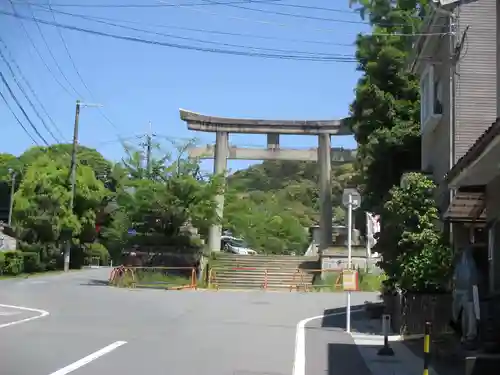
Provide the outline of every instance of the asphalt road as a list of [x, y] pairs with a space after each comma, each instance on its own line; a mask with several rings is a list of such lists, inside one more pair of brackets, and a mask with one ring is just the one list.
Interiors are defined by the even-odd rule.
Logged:
[[[350, 336], [343, 332], [345, 316], [340, 315], [345, 302], [344, 294], [315, 293], [265, 292], [127, 290], [103, 286], [98, 282], [107, 280], [109, 273], [108, 269], [94, 269], [69, 274], [18, 280], [0, 281], [0, 374], [5, 375], [118, 375], [159, 374], [186, 375], [200, 374], [215, 375], [290, 375], [300, 353], [296, 349], [298, 323], [303, 319], [320, 316], [303, 325], [304, 341], [305, 371], [296, 371], [294, 375], [369, 375]], [[366, 300], [374, 300], [374, 294], [361, 293], [353, 295], [353, 304], [361, 304]], [[321, 318], [324, 313], [337, 315], [327, 318]], [[13, 306], [37, 310], [18, 309]]]

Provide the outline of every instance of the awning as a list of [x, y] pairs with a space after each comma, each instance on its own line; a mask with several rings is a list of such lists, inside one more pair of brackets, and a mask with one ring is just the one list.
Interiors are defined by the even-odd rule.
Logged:
[[472, 185], [484, 185], [488, 182], [484, 181], [490, 179], [498, 174], [498, 164], [497, 160], [500, 149], [500, 117], [481, 135], [467, 152], [462, 156], [448, 173], [445, 178], [446, 183], [451, 187], [456, 187]]
[[447, 210], [443, 215], [443, 219], [452, 222], [457, 222], [482, 223], [486, 222], [485, 205], [486, 202], [485, 197], [485, 193], [481, 192], [457, 192]]

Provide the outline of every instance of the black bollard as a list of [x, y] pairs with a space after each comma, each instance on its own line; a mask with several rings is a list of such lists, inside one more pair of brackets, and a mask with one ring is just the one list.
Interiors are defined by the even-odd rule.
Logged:
[[381, 356], [394, 356], [394, 350], [389, 346], [389, 342], [388, 338], [390, 326], [390, 315], [386, 314], [385, 313], [382, 317], [382, 325], [384, 337], [384, 346], [379, 350], [377, 354]]

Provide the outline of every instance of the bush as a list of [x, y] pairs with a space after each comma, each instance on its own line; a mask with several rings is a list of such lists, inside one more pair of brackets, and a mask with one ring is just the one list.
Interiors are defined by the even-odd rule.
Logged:
[[44, 270], [40, 261], [40, 257], [39, 253], [35, 252], [23, 252], [24, 272], [29, 273], [31, 273], [40, 272]]
[[0, 252], [0, 275], [4, 274], [3, 273], [3, 270], [5, 262], [5, 257], [3, 252]]
[[106, 265], [109, 260], [109, 253], [106, 247], [100, 243], [92, 243], [84, 250], [85, 256], [85, 264], [93, 264], [93, 260], [97, 258], [99, 261], [99, 265]]
[[440, 218], [438, 209], [434, 197], [435, 184], [427, 177], [419, 173], [410, 173], [406, 175], [404, 186], [396, 186], [392, 188], [381, 213], [382, 220], [382, 229], [377, 243], [373, 249], [382, 255], [382, 259], [379, 264], [389, 278], [384, 287], [397, 287], [406, 291], [434, 293], [440, 291], [446, 290], [451, 276], [452, 264], [452, 251], [441, 231], [436, 225]]
[[4, 260], [2, 270], [2, 274], [14, 276], [21, 274], [24, 270], [23, 253], [19, 251], [9, 251], [4, 253]]

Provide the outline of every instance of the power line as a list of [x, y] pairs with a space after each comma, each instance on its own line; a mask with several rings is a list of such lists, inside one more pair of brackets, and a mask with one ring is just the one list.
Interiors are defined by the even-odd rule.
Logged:
[[24, 75], [20, 67], [15, 60], [9, 50], [4, 40], [0, 36], [0, 42], [3, 46], [9, 57], [11, 62], [16, 68], [20, 77], [28, 88], [42, 110], [51, 123], [53, 127], [58, 134], [63, 140], [65, 137], [50, 115], [34, 90], [31, 86], [29, 82]]
[[82, 95], [76, 89], [69, 80], [63, 71], [57, 60], [54, 55], [44, 35], [43, 31], [42, 31], [39, 23], [35, 17], [35, 15], [31, 7], [29, 6], [28, 5], [29, 10], [44, 43], [47, 49], [55, 64], [61, 75], [68, 84], [71, 89], [73, 90], [76, 95], [83, 99]]
[[[61, 30], [57, 27], [57, 31], [62, 42], [65, 48], [67, 54], [72, 64], [75, 71], [81, 82], [87, 91], [90, 95], [92, 100], [95, 97], [89, 87], [86, 83], [79, 71], [74, 60]], [[120, 131], [115, 124], [107, 117], [100, 107], [98, 107], [98, 110], [101, 115], [107, 122], [111, 124], [114, 129], [118, 132]], [[49, 10], [55, 23], [57, 21], [54, 12], [51, 6], [51, 1], [49, 0], [48, 4]]]
[[[284, 12], [275, 11], [264, 9], [254, 8], [238, 5], [223, 3], [212, 0], [202, 0], [208, 3], [216, 5], [221, 5], [238, 9], [268, 14], [291, 17], [295, 18], [331, 22], [351, 24], [362, 24], [375, 26], [390, 27], [401, 26], [399, 27], [409, 26], [408, 24], [394, 23], [390, 21], [380, 22], [375, 23], [367, 21], [337, 19], [313, 16]], [[337, 12], [355, 14], [353, 11], [348, 11], [336, 9], [302, 5], [284, 4], [277, 4], [269, 3], [269, 5], [285, 6], [289, 6], [306, 9]], [[442, 25], [435, 25], [441, 28]], [[249, 3], [253, 5], [253, 2]]]
[[[304, 43], [333, 46], [355, 47], [355, 43], [338, 43], [325, 41], [302, 39], [287, 38], [240, 33], [221, 31], [208, 29], [204, 29], [184, 27], [162, 24], [148, 23], [147, 26], [154, 27], [198, 32], [222, 35], [242, 37], [267, 40], [275, 40], [299, 43]], [[80, 18], [87, 17], [98, 20], [113, 22], [118, 22], [145, 26], [144, 22], [112, 18], [105, 17], [91, 16], [75, 13], [71, 13], [52, 9], [52, 11], [56, 13]], [[33, 5], [47, 11], [45, 6], [41, 5]]]
[[[66, 52], [73, 67], [76, 73], [83, 85], [87, 90], [90, 94], [90, 91], [87, 85], [83, 79], [76, 65], [71, 53], [70, 52], [67, 44], [61, 30], [58, 28], [56, 28], [58, 34], [61, 40]], [[52, 11], [51, 5], [51, 1], [49, 0], [48, 2], [48, 6], [54, 22], [57, 22], [54, 14]], [[31, 13], [34, 15], [34, 12]]]
[[[22, 21], [19, 17], [16, 18], [19, 18], [19, 22], [27, 38], [30, 42], [36, 53], [52, 77], [55, 81], [68, 95], [72, 97], [72, 93], [65, 87], [57, 77], [45, 60], [40, 51], [33, 40]], [[9, 0], [10, 3], [12, 8], [15, 15], [19, 14], [16, 9], [14, 5], [12, 0]]]
[[33, 123], [18, 100], [7, 81], [6, 80], [2, 72], [0, 72], [0, 77], [10, 94], [13, 99], [25, 117], [32, 128], [35, 132], [46, 145], [48, 146], [49, 144], [41, 134], [37, 128]]
[[21, 126], [24, 131], [33, 142], [34, 143], [39, 146], [39, 144], [31, 134], [30, 134], [26, 128], [19, 119], [15, 113], [12, 108], [9, 104], [7, 100], [1, 91], [0, 92], [0, 96], [3, 100], [5, 103], [7, 107], [14, 117], [19, 125]]
[[245, 48], [253, 50], [259, 50], [283, 53], [289, 53], [302, 54], [316, 56], [339, 57], [343, 58], [346, 57], [354, 57], [350, 56], [338, 54], [334, 54], [314, 52], [281, 49], [258, 47], [211, 41], [195, 38], [179, 36], [180, 35], [169, 34], [127, 26], [105, 21], [100, 20], [90, 16], [76, 15], [65, 12], [59, 12], [63, 14], [80, 18], [103, 24], [110, 26], [141, 32], [173, 38], [204, 43], [228, 47]]
[[[70, 4], [56, 4], [52, 3], [52, 7], [67, 7], [90, 8], [162, 8], [166, 7], [187, 6], [196, 6], [219, 5], [217, 4], [211, 4], [203, 2], [196, 3], [190, 3], [168, 4], [162, 4], [158, 3], [154, 4], [98, 4], [76, 3]], [[260, 4], [258, 3], [266, 4], [283, 1], [281, 0], [240, 0], [236, 1], [229, 1], [222, 4], [244, 4], [253, 3]], [[28, 2], [22, 1], [12, 1], [18, 4], [33, 5], [41, 5], [38, 3]]]
[[58, 143], [60, 143], [60, 140], [56, 137], [48, 126], [45, 121], [36, 108], [24, 89], [18, 80], [13, 69], [12, 68], [1, 49], [0, 50], [0, 56], [6, 65], [10, 72], [17, 86], [28, 102], [32, 109], [34, 113], [35, 113], [42, 123], [44, 127], [52, 138]]
[[[296, 27], [295, 25], [291, 25], [284, 23], [277, 22], [264, 20], [258, 20], [256, 19], [238, 16], [224, 15], [204, 9], [200, 9], [193, 7], [185, 7], [181, 5], [176, 5], [181, 8], [191, 11], [205, 13], [213, 16], [220, 17], [242, 21], [246, 21], [254, 23], [284, 27]], [[442, 35], [446, 35], [448, 33], [444, 33], [439, 33], [371, 33], [368, 35], [377, 36], [393, 36], [410, 37], [431, 35], [436, 36]], [[338, 28], [312, 27], [309, 30], [334, 32], [338, 33], [339, 29]], [[168, 1], [159, 0], [161, 3], [166, 4], [175, 5], [167, 2]]]
[[370, 23], [365, 21], [355, 20], [347, 20], [328, 18], [298, 14], [284, 12], [274, 11], [248, 7], [239, 5], [223, 3], [221, 2], [209, 0], [202, 0], [208, 3], [216, 5], [221, 5], [237, 9], [241, 9], [255, 12], [285, 16], [303, 19], [308, 19], [312, 20], [332, 22], [354, 24], [365, 24], [369, 25]]
[[[67, 29], [116, 39], [161, 46], [179, 49], [223, 54], [243, 56], [247, 56], [267, 58], [281, 59], [303, 61], [341, 62], [356, 62], [355, 57], [340, 57], [318, 56], [308, 56], [289, 54], [289, 55], [239, 51], [224, 49], [210, 48], [178, 44], [140, 38], [125, 36], [102, 32], [74, 26], [44, 20], [35, 18], [34, 21], [39, 23]], [[21, 15], [3, 11], [0, 11], [0, 14], [23, 19], [33, 20]]]

